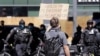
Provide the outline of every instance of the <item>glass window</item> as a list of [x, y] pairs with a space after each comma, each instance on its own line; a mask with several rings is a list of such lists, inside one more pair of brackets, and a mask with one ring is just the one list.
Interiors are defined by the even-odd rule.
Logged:
[[13, 5], [13, 0], [0, 0], [0, 5]]
[[17, 5], [27, 5], [27, 0], [14, 0], [14, 4]]
[[40, 5], [41, 1], [42, 0], [28, 0], [28, 4], [31, 5]]

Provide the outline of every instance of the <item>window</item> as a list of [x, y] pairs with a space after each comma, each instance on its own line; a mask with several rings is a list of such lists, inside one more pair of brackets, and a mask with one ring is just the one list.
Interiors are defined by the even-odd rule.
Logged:
[[4, 16], [2, 17], [9, 16], [27, 16], [27, 7], [0, 7], [0, 16]]

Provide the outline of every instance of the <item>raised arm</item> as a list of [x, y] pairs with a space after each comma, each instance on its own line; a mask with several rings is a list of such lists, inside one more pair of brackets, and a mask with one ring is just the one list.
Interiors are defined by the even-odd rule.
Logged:
[[15, 31], [16, 30], [12, 29], [9, 34], [8, 34], [6, 38], [6, 41], [7, 43], [10, 38], [15, 32]]

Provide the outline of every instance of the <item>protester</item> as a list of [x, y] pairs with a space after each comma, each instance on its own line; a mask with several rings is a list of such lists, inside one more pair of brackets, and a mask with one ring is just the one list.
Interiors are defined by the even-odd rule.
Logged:
[[70, 56], [69, 49], [68, 45], [66, 44], [68, 44], [67, 39], [64, 32], [62, 32], [59, 26], [59, 22], [58, 18], [54, 17], [50, 20], [51, 29], [47, 32], [45, 34], [45, 41], [44, 45], [45, 55], [48, 56]]

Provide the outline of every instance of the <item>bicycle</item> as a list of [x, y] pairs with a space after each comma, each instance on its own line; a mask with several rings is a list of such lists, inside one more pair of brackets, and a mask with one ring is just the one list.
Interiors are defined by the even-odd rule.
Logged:
[[84, 52], [84, 50], [85, 46], [81, 44], [77, 44], [77, 48], [78, 46], [80, 50], [80, 52], [78, 56], [94, 56], [94, 54], [89, 52], [85, 53], [87, 52]]
[[36, 50], [37, 51], [33, 53], [32, 56], [45, 56], [42, 46], [38, 46]]
[[4, 46], [2, 51], [0, 55], [1, 56], [11, 56], [7, 51], [6, 46], [7, 48], [8, 44], [4, 42], [6, 41], [3, 39], [2, 39], [4, 43]]

